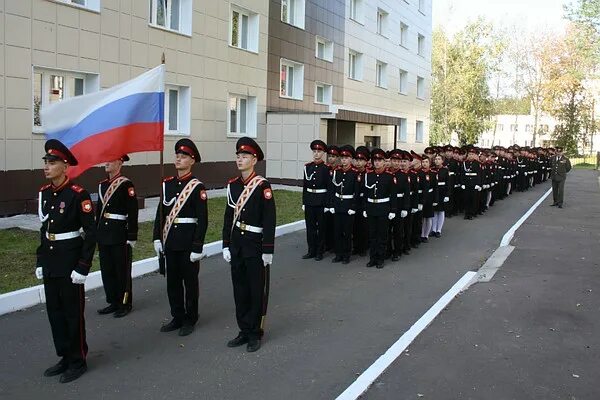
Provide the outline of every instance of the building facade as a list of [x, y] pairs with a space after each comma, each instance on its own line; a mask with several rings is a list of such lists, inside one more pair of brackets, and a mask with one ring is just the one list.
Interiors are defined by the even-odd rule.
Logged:
[[[167, 74], [165, 92], [165, 173], [172, 173], [173, 145], [180, 137], [190, 137], [199, 147], [203, 162], [195, 171], [209, 188], [223, 187], [228, 177], [236, 174], [233, 151], [235, 142], [241, 136], [253, 136], [266, 150], [266, 161], [259, 163], [259, 172], [270, 178], [295, 181], [301, 177], [301, 166], [309, 158], [308, 143], [318, 137], [333, 143], [366, 144], [392, 148], [395, 141], [398, 146], [418, 149], [427, 142], [430, 76], [431, 0], [211, 0], [13, 0], [0, 2], [0, 56], [4, 62], [0, 64], [0, 182], [6, 190], [0, 191], [0, 215], [22, 213], [43, 182], [42, 161], [44, 138], [40, 110], [52, 102], [114, 86], [158, 65], [164, 53]], [[159, 152], [134, 153], [124, 172], [136, 182], [140, 196], [157, 195], [160, 190]], [[92, 192], [104, 173], [97, 167], [77, 179]]]
[[[533, 138], [535, 119], [533, 115], [499, 115], [492, 117], [494, 124], [491, 128], [483, 132], [477, 145], [483, 147], [490, 147], [498, 145], [507, 147], [515, 144], [522, 147], [527, 146], [533, 147]], [[547, 115], [538, 115], [537, 132], [535, 143], [535, 147], [552, 146], [552, 141], [551, 134], [554, 130], [557, 123], [555, 119]]]

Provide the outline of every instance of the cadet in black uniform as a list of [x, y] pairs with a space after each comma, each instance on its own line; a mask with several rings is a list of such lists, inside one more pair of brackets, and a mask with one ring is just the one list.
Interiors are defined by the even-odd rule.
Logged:
[[[179, 336], [185, 336], [191, 334], [198, 319], [198, 308], [199, 286], [198, 278], [199, 268], [199, 260], [204, 257], [203, 248], [208, 221], [207, 194], [203, 183], [193, 176], [191, 170], [194, 164], [202, 161], [196, 145], [190, 139], [180, 139], [175, 146], [175, 167], [177, 171], [177, 177], [169, 177], [163, 180], [163, 197], [157, 209], [153, 237], [155, 250], [160, 258], [163, 251], [166, 263], [167, 289], [172, 318], [169, 323], [161, 327], [161, 332], [169, 332], [179, 329]], [[159, 213], [162, 206], [162, 221]]]
[[401, 170], [401, 161], [404, 157], [403, 150], [395, 149], [390, 152], [391, 168], [389, 171], [395, 177], [396, 181], [397, 210], [395, 218], [390, 223], [390, 237], [389, 241], [392, 249], [391, 261], [397, 261], [405, 250], [404, 239], [405, 231], [405, 227], [411, 207], [410, 200], [410, 179], [406, 173]]
[[334, 170], [331, 182], [331, 190], [330, 211], [333, 210], [335, 225], [335, 256], [331, 262], [342, 262], [344, 265], [349, 263], [352, 247], [352, 240], [353, 224], [360, 197], [362, 178], [360, 173], [352, 165], [352, 160], [355, 155], [353, 147], [349, 145], [345, 145], [340, 148], [340, 153], [341, 165]]
[[227, 187], [227, 206], [225, 211], [222, 237], [223, 241], [223, 257], [225, 261], [230, 262], [237, 321], [240, 331], [237, 337], [227, 343], [228, 347], [237, 347], [247, 343], [247, 352], [253, 352], [259, 350], [264, 332], [264, 321], [267, 309], [269, 290], [269, 273], [273, 258], [276, 221], [276, 208], [270, 184], [265, 178], [257, 175], [254, 169], [257, 162], [263, 160], [264, 156], [258, 144], [251, 138], [244, 137], [239, 139], [236, 145], [236, 163], [241, 175], [229, 180]]
[[105, 163], [105, 170], [109, 176], [98, 185], [98, 202], [96, 210], [97, 232], [97, 238], [102, 279], [108, 306], [97, 311], [100, 314], [114, 313], [114, 317], [119, 318], [128, 314], [132, 307], [132, 279], [131, 275], [132, 261], [132, 250], [137, 240], [138, 226], [138, 206], [134, 185], [129, 179], [121, 175], [122, 162], [129, 161], [129, 156], [123, 155], [120, 159]]
[[[88, 192], [81, 187], [72, 183], [67, 175], [69, 165], [74, 166], [79, 163], [65, 145], [52, 138], [45, 143], [44, 170], [45, 177], [52, 183], [44, 185], [40, 190], [38, 202], [38, 213], [42, 226], [40, 230], [40, 245], [37, 249], [36, 275], [39, 280], [43, 278], [47, 312], [57, 355], [61, 358], [59, 362], [45, 371], [44, 375], [49, 377], [61, 374], [60, 383], [66, 383], [79, 378], [87, 369], [86, 358], [88, 350], [86, 336], [84, 310], [85, 306], [84, 284], [91, 265], [96, 243], [96, 229], [92, 203]], [[82, 238], [80, 228], [86, 233]]]
[[412, 240], [412, 232], [414, 220], [414, 216], [418, 211], [418, 186], [416, 173], [411, 169], [412, 155], [406, 151], [402, 151], [400, 162], [401, 171], [406, 177], [409, 189], [408, 214], [404, 222], [404, 229], [402, 250], [403, 254], [408, 255], [410, 252]]
[[423, 222], [423, 201], [424, 197], [423, 190], [423, 175], [421, 171], [422, 161], [423, 158], [418, 154], [411, 150], [412, 159], [412, 169], [415, 179], [415, 185], [414, 192], [417, 199], [417, 208], [413, 215], [413, 222], [411, 238], [411, 245], [415, 248], [419, 247], [421, 240], [421, 234]]
[[438, 204], [437, 179], [437, 175], [436, 171], [431, 169], [431, 162], [428, 155], [424, 153], [423, 157], [421, 173], [421, 184], [423, 198], [422, 203], [423, 204], [422, 217], [421, 242], [427, 242], [432, 229], [434, 213], [434, 209]]
[[[362, 199], [365, 195], [361, 187], [358, 194], [359, 198], [353, 226], [353, 254], [357, 254], [361, 256], [365, 256], [369, 245], [368, 242], [368, 225], [367, 220], [363, 215], [363, 203]], [[366, 146], [358, 146], [355, 152], [356, 156], [355, 162], [356, 170], [360, 174], [361, 182], [364, 181], [364, 177], [368, 171], [366, 167], [367, 162], [370, 158], [370, 152]]]
[[[325, 251], [334, 251], [335, 247], [334, 241], [335, 235], [335, 221], [333, 212], [325, 213], [324, 217], [325, 221]], [[334, 169], [338, 167], [340, 163], [339, 156], [339, 148], [334, 145], [330, 145], [327, 149], [327, 160], [326, 164], [329, 169], [330, 175], [328, 183], [329, 185], [331, 182], [331, 178]], [[327, 210], [332, 211], [329, 209], [325, 209]]]
[[467, 161], [462, 162], [461, 169], [461, 187], [463, 191], [464, 197], [465, 219], [471, 220], [477, 214], [478, 196], [477, 194], [481, 191], [481, 168], [478, 160], [477, 159], [477, 150], [472, 147], [468, 149], [468, 157]]
[[449, 168], [444, 165], [444, 157], [440, 154], [436, 154], [434, 158], [437, 185], [438, 199], [438, 204], [434, 208], [434, 214], [432, 226], [432, 235], [438, 238], [440, 237], [445, 220], [445, 214], [448, 209], [450, 200], [451, 185], [450, 183], [452, 180], [450, 174]]
[[304, 171], [302, 206], [305, 214], [306, 232], [307, 236], [308, 252], [301, 258], [305, 259], [314, 258], [319, 262], [323, 257], [326, 231], [325, 224], [325, 209], [328, 205], [327, 188], [331, 178], [330, 174], [330, 170], [323, 160], [327, 147], [323, 141], [319, 140], [314, 140], [310, 146], [313, 153], [313, 161], [305, 164]]
[[396, 185], [396, 180], [394, 176], [385, 170], [385, 153], [383, 150], [376, 148], [371, 153], [374, 169], [366, 174], [364, 181], [364, 191], [365, 195], [363, 198], [364, 210], [363, 215], [368, 218], [370, 246], [370, 260], [366, 267], [372, 267], [383, 268], [386, 254], [387, 238], [389, 227], [389, 221], [395, 218], [397, 198], [395, 189]]

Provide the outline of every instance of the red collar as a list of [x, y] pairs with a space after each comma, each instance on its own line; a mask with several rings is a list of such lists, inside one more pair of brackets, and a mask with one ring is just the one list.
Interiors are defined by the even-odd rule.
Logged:
[[254, 171], [252, 171], [252, 172], [245, 181], [241, 176], [240, 179], [244, 185], [248, 184], [250, 181], [251, 180], [256, 176], [256, 172]]
[[190, 179], [192, 175], [191, 170], [190, 172], [181, 177], [176, 178], [180, 181], [182, 181]]
[[67, 176], [65, 180], [60, 186], [56, 187], [52, 184], [52, 188], [53, 192], [57, 192], [65, 188], [70, 181], [70, 180]]
[[119, 173], [116, 175], [111, 179], [109, 177], [109, 182], [111, 183], [115, 180], [121, 176], [121, 173]]
[[381, 174], [385, 172], [385, 167], [380, 170], [376, 169], [375, 169], [372, 171], [378, 174]]

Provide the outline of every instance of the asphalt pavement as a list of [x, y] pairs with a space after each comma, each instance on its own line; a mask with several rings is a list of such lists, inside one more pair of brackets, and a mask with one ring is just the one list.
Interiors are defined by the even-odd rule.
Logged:
[[[242, 348], [230, 349], [224, 344], [237, 334], [229, 267], [219, 256], [202, 261], [200, 276], [200, 319], [193, 334], [183, 339], [174, 333], [159, 333], [160, 325], [169, 318], [165, 278], [155, 274], [134, 280], [134, 311], [124, 319], [96, 315], [95, 310], [105, 305], [102, 289], [87, 293], [88, 374], [69, 384], [59, 384], [57, 378], [42, 377], [43, 370], [56, 362], [47, 316], [43, 305], [0, 317], [0, 399], [54, 398], [67, 399], [141, 398], [148, 399], [333, 399], [349, 385], [451, 287], [466, 271], [478, 269], [498, 246], [502, 236], [551, 185], [546, 183], [501, 201], [483, 216], [469, 222], [457, 217], [447, 220], [442, 238], [434, 238], [396, 263], [388, 262], [383, 270], [365, 268], [366, 258], [353, 259], [349, 265], [332, 264], [329, 257], [320, 262], [299, 259], [305, 252], [305, 231], [278, 237], [271, 274], [271, 294], [267, 319], [267, 332], [260, 352], [249, 354]], [[393, 399], [416, 398], [418, 393], [428, 393], [429, 398], [463, 398], [430, 395], [426, 390], [412, 386], [404, 392], [406, 376], [391, 375], [404, 364], [403, 356], [377, 385], [389, 391], [371, 389], [366, 395]], [[459, 314], [472, 331], [480, 330], [476, 315]], [[429, 370], [413, 369], [414, 377], [429, 376], [436, 369], [426, 365]], [[563, 214], [576, 213], [575, 202], [568, 199]], [[460, 372], [452, 360], [440, 357], [456, 375]], [[482, 291], [483, 286], [476, 285], [459, 299], [460, 305], [472, 290]], [[427, 381], [428, 388], [442, 386], [442, 380]], [[574, 190], [575, 178], [567, 184], [567, 195]], [[541, 260], [546, 249], [533, 251]], [[437, 320], [422, 336], [439, 325]], [[518, 231], [515, 242], [522, 240]], [[408, 382], [417, 385], [415, 377]]]

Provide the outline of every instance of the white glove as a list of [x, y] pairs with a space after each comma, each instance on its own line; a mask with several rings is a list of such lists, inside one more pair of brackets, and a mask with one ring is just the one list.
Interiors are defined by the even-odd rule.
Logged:
[[449, 197], [444, 197], [443, 202], [449, 202]]
[[152, 243], [154, 244], [154, 250], [158, 257], [159, 253], [163, 252], [163, 250], [162, 245], [160, 240], [156, 240]]
[[329, 212], [332, 214], [336, 213], [335, 212], [335, 208], [329, 208]]
[[206, 254], [204, 253], [199, 253], [191, 252], [190, 257], [190, 262], [194, 262], [198, 261], [206, 256]]
[[262, 254], [262, 257], [263, 263], [265, 267], [272, 264], [273, 258], [273, 254]]
[[363, 211], [363, 214], [362, 214], [364, 218], [367, 218], [367, 212], [365, 211]]
[[127, 243], [130, 247], [131, 245], [132, 250], [135, 247], [136, 243], [136, 241], [132, 241], [128, 240]]
[[394, 213], [389, 213], [388, 215], [388, 219], [391, 220], [393, 220], [396, 216], [396, 214]]
[[227, 263], [231, 262], [231, 254], [229, 250], [229, 248], [223, 248], [222, 250], [222, 254], [223, 258]]
[[354, 210], [350, 209], [348, 211], [348, 215], [354, 215], [356, 212]]
[[87, 276], [85, 275], [80, 274], [74, 270], [73, 270], [70, 277], [71, 277], [73, 285], [74, 284], [84, 284], [86, 280]]
[[418, 208], [412, 208], [411, 211], [412, 214], [416, 213], [417, 211], [418, 213]]
[[37, 267], [35, 270], [35, 275], [38, 280], [42, 280], [43, 278], [43, 268], [41, 267]]
[[465, 185], [461, 185], [461, 189], [465, 189], [466, 188]]
[[303, 206], [301, 207], [304, 212], [305, 210], [305, 205], [301, 205]]
[[477, 185], [475, 185], [474, 189], [478, 191], [481, 191], [482, 187], [481, 189], [481, 186]]
[[407, 217], [408, 213], [408, 211], [406, 210], [402, 210], [400, 214], [401, 218], [403, 218]]
[[434, 207], [438, 205], [438, 203], [432, 203], [432, 207], [433, 205]]
[[423, 207], [423, 204], [418, 204], [418, 211], [422, 211]]
[[483, 185], [484, 190], [485, 189], [489, 189], [490, 187], [490, 186], [486, 184], [487, 185]]

